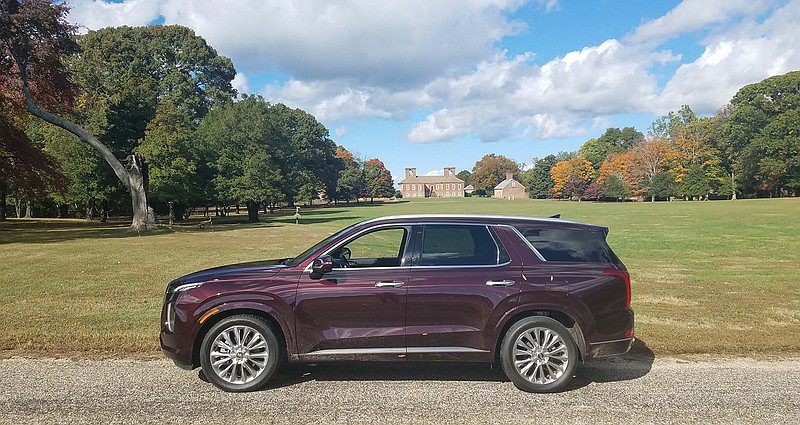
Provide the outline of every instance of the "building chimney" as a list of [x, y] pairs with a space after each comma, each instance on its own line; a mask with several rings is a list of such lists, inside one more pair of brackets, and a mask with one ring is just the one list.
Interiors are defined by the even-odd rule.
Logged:
[[455, 176], [455, 167], [444, 167], [444, 176]]
[[405, 174], [406, 178], [411, 177], [416, 177], [416, 168], [405, 168]]
[[507, 172], [506, 175], [506, 180], [512, 180], [513, 178], [513, 173], [509, 172]]

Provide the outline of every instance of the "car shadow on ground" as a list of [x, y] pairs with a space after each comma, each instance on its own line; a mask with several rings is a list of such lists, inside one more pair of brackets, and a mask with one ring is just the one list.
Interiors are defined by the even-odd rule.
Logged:
[[[510, 382], [498, 364], [441, 362], [332, 362], [330, 363], [309, 363], [284, 365], [270, 381], [265, 390], [285, 387], [311, 381], [453, 381], [478, 382]], [[651, 369], [655, 357], [653, 353], [642, 340], [637, 340], [627, 355], [591, 360], [580, 365], [573, 380], [564, 391], [576, 390], [594, 383], [619, 382], [637, 379], [647, 375]]]

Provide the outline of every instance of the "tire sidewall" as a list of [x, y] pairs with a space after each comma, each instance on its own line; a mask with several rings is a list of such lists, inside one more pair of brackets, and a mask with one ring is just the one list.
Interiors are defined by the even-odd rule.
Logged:
[[[521, 319], [507, 331], [502, 343], [499, 358], [503, 369], [508, 378], [519, 388], [528, 392], [547, 393], [560, 391], [569, 383], [575, 372], [579, 358], [577, 347], [569, 331], [559, 322], [548, 317], [540, 316], [534, 316]], [[544, 327], [556, 332], [564, 342], [567, 348], [568, 358], [568, 365], [563, 375], [554, 382], [547, 384], [534, 384], [518, 373], [514, 365], [513, 345], [518, 337], [524, 332], [535, 327]]]
[[[255, 316], [245, 315], [238, 315], [226, 318], [217, 323], [205, 334], [200, 351], [200, 361], [203, 372], [209, 381], [220, 389], [229, 392], [243, 392], [254, 391], [264, 387], [275, 372], [281, 356], [280, 347], [274, 331], [261, 319]], [[210, 352], [213, 341], [223, 330], [236, 325], [250, 326], [260, 332], [266, 342], [269, 355], [264, 371], [254, 380], [245, 384], [233, 384], [221, 379], [214, 371], [210, 359]]]

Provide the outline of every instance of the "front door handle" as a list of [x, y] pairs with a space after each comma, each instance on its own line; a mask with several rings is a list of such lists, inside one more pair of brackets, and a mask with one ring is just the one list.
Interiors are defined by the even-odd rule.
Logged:
[[490, 280], [486, 282], [487, 287], [488, 286], [497, 287], [507, 287], [511, 286], [515, 284], [515, 280], [504, 280], [498, 281]]
[[399, 281], [377, 281], [379, 282], [375, 282], [375, 287], [381, 288], [390, 287], [398, 288], [403, 286], [405, 282]]

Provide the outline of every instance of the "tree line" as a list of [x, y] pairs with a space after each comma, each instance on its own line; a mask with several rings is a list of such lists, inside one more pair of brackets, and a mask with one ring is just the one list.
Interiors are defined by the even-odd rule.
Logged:
[[271, 210], [281, 205], [308, 203], [321, 196], [338, 200], [392, 196], [391, 175], [379, 159], [360, 160], [332, 141], [328, 130], [309, 113], [246, 94], [241, 96], [230, 86], [236, 71], [230, 59], [220, 55], [190, 29], [178, 26], [128, 27], [105, 28], [77, 37], [76, 27], [65, 21], [67, 6], [43, 0], [0, 0], [0, 179], [0, 220], [5, 219], [7, 204], [13, 203], [21, 216], [21, 207], [35, 207], [40, 215], [105, 219], [110, 214], [132, 214], [132, 229], [146, 229], [153, 224], [156, 212], [180, 219], [197, 207], [219, 206], [222, 215], [231, 204], [246, 204], [250, 221], [257, 221], [260, 208]]
[[698, 117], [688, 104], [659, 118], [643, 133], [632, 127], [610, 128], [600, 137], [588, 140], [575, 152], [562, 152], [535, 159], [529, 168], [500, 155], [487, 155], [475, 164], [471, 173], [462, 171], [461, 177], [470, 181], [479, 193], [490, 193], [509, 171], [524, 183], [531, 198], [562, 198], [566, 199], [617, 200], [640, 196], [654, 201], [676, 197], [687, 199], [799, 196], [800, 192], [800, 71], [794, 71], [742, 87], [728, 104], [711, 117]]

